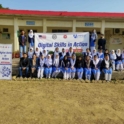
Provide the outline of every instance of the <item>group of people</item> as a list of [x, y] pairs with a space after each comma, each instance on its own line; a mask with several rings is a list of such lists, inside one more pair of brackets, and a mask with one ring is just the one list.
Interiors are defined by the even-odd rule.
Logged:
[[20, 51], [20, 57], [19, 76], [22, 77], [24, 72], [26, 77], [30, 76], [32, 78], [36, 76], [38, 77], [36, 78], [44, 78], [42, 77], [51, 78], [56, 78], [62, 71], [63, 77], [63, 79], [75, 79], [73, 78], [91, 80], [92, 76], [95, 80], [99, 80], [100, 78], [101, 73], [104, 73], [106, 81], [110, 81], [112, 77], [112, 71], [122, 71], [124, 68], [124, 49], [123, 49], [122, 53], [120, 49], [119, 49], [115, 51], [113, 50], [109, 52], [107, 49], [105, 49], [106, 40], [104, 39], [104, 35], [101, 35], [101, 37], [98, 41], [98, 51], [96, 51], [95, 47], [95, 43], [97, 38], [97, 34], [95, 30], [91, 33], [90, 40], [90, 48], [91, 49], [87, 48], [85, 53], [82, 49], [82, 53], [78, 56], [76, 56], [76, 54], [71, 46], [68, 51], [66, 53], [64, 47], [60, 53], [59, 48], [55, 48], [55, 50], [53, 54], [49, 54], [47, 50], [40, 51], [38, 48], [34, 49], [34, 37], [33, 32], [31, 29], [28, 36], [29, 45], [30, 44], [28, 53], [26, 53], [26, 41], [27, 39], [23, 30], [19, 37]]

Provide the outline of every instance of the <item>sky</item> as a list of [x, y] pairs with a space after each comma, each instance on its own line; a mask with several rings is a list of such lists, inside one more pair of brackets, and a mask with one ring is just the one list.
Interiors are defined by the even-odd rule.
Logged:
[[9, 7], [10, 9], [33, 10], [39, 10], [44, 11], [42, 10], [49, 11], [75, 11], [96, 12], [124, 12], [124, 0], [0, 0], [0, 4], [1, 4], [5, 7]]

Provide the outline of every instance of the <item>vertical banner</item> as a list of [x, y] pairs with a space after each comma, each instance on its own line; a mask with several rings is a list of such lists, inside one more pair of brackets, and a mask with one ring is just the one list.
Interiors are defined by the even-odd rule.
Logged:
[[54, 51], [57, 46], [61, 52], [62, 47], [63, 48], [65, 48], [66, 52], [71, 46], [75, 52], [81, 52], [83, 48], [83, 51], [86, 51], [86, 48], [89, 48], [89, 32], [85, 32], [83, 33], [35, 33], [35, 48], [40, 48], [38, 49], [42, 52], [43, 49], [45, 49], [49, 51]]
[[11, 80], [12, 78], [12, 45], [10, 44], [0, 44], [0, 79], [3, 80]]

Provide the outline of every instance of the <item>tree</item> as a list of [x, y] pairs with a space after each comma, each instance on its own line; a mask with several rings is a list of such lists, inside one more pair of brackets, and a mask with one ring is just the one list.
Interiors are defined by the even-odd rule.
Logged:
[[10, 9], [8, 7], [6, 8], [1, 5], [3, 4], [0, 4], [0, 9]]

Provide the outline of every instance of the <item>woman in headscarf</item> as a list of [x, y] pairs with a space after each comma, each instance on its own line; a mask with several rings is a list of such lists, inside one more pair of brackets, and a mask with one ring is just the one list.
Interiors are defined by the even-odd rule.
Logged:
[[91, 78], [91, 66], [92, 62], [90, 58], [90, 56], [86, 56], [84, 62], [84, 68], [85, 78], [86, 80], [90, 80]]
[[100, 61], [97, 56], [96, 54], [93, 58], [92, 65], [92, 72], [94, 76], [95, 80], [97, 80], [98, 81], [100, 77], [100, 64], [101, 66]]
[[105, 80], [107, 81], [111, 81], [112, 75], [112, 64], [109, 58], [109, 56], [110, 55], [106, 54], [104, 59], [101, 64], [101, 68], [103, 72], [105, 75]]
[[67, 56], [64, 56], [64, 58], [61, 62], [61, 66], [63, 74], [63, 79], [69, 79], [70, 77], [69, 78], [70, 74], [70, 69], [71, 65], [70, 61]]
[[84, 69], [83, 71], [84, 64], [81, 56], [79, 56], [76, 62], [76, 68], [78, 79], [80, 79], [81, 80], [83, 76], [83, 73]]
[[111, 50], [110, 57], [111, 62], [112, 60], [112, 66], [114, 72], [115, 70], [115, 65], [116, 55], [114, 50]]
[[101, 63], [104, 58], [104, 54], [102, 49], [101, 48], [97, 54], [100, 61]]
[[92, 55], [92, 59], [94, 59], [94, 56], [97, 55], [97, 51], [98, 50], [94, 49]]
[[124, 48], [122, 51], [122, 59], [123, 69], [124, 67]]
[[41, 54], [41, 52], [37, 47], [34, 53], [36, 54], [37, 59], [38, 61]]
[[53, 55], [53, 59], [55, 59], [56, 55], [59, 55], [60, 51], [59, 53], [59, 49], [60, 48], [56, 47]]
[[36, 58], [36, 55], [34, 53], [31, 63], [31, 78], [34, 77], [38, 67], [38, 62]]
[[34, 35], [33, 30], [30, 30], [28, 36], [28, 41], [30, 45], [30, 47], [34, 47]]
[[44, 49], [41, 54], [42, 55], [43, 55], [45, 59], [46, 59], [46, 58], [48, 54], [48, 52]]
[[97, 38], [97, 34], [95, 29], [94, 29], [91, 34], [90, 43], [91, 54], [92, 52], [93, 54], [93, 50], [95, 49], [95, 43]]
[[41, 79], [43, 78], [44, 71], [45, 59], [43, 55], [41, 55], [39, 60], [38, 63], [39, 64], [37, 77]]
[[70, 72], [71, 70], [70, 75], [70, 79], [74, 79], [75, 77], [76, 67], [75, 69], [76, 63], [76, 56], [74, 55], [72, 55], [72, 57], [70, 61], [71, 65]]
[[118, 71], [122, 71], [123, 70], [122, 57], [121, 50], [119, 48], [116, 53], [116, 70]]
[[45, 61], [45, 72], [46, 78], [50, 78], [52, 73], [52, 62], [51, 55], [48, 55]]
[[53, 70], [52, 77], [55, 78], [56, 78], [60, 72], [60, 64], [59, 55], [57, 53], [53, 61], [53, 65], [52, 72]]

